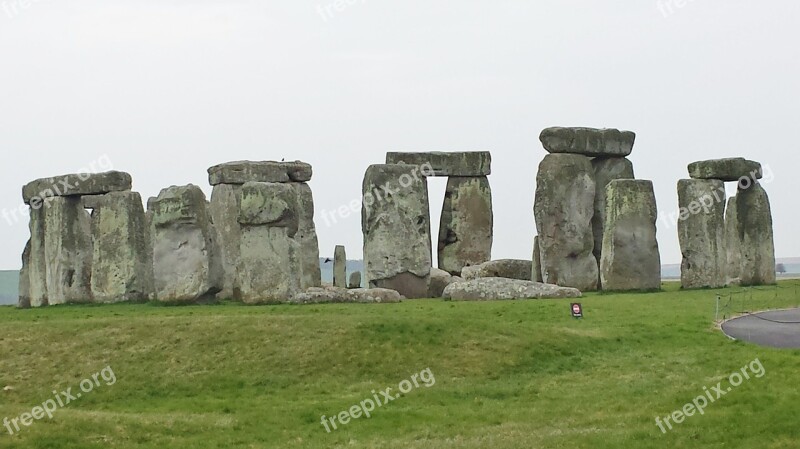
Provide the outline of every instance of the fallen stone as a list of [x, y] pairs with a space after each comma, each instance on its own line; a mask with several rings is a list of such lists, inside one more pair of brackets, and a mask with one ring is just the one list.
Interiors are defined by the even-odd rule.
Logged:
[[355, 289], [349, 290], [336, 287], [311, 287], [304, 292], [296, 295], [291, 299], [291, 303], [296, 304], [349, 303], [395, 303], [399, 302], [405, 298], [396, 291], [385, 289]]
[[444, 290], [443, 297], [450, 300], [465, 301], [481, 301], [527, 299], [563, 298], [577, 298], [583, 296], [579, 290], [572, 288], [568, 288], [528, 281], [499, 278], [481, 278], [452, 284]]
[[49, 200], [45, 210], [45, 250], [48, 305], [75, 303], [88, 303], [92, 302], [91, 282], [93, 249], [90, 217], [84, 208], [80, 197], [54, 197]]
[[728, 158], [695, 162], [687, 166], [691, 178], [696, 179], [714, 179], [729, 182], [738, 181], [742, 178], [749, 178], [751, 182], [762, 178], [763, 174], [762, 167], [760, 163], [742, 158]]
[[132, 179], [129, 173], [115, 171], [93, 174], [88, 173], [64, 175], [48, 178], [37, 179], [24, 186], [22, 194], [25, 204], [29, 204], [34, 208], [41, 208], [43, 201], [53, 197], [91, 195], [99, 195], [119, 191], [129, 191], [132, 187]]
[[565, 153], [576, 154], [593, 157], [625, 157], [631, 154], [636, 136], [633, 132], [614, 129], [574, 128], [554, 127], [543, 130], [540, 136], [540, 140], [546, 150], [550, 153]]
[[454, 275], [460, 275], [464, 267], [480, 264], [490, 260], [493, 240], [493, 217], [491, 189], [487, 177], [450, 177], [446, 187], [438, 240], [438, 264], [440, 268]]
[[215, 186], [221, 184], [243, 185], [248, 182], [282, 183], [295, 182], [309, 182], [313, 173], [311, 165], [300, 161], [288, 162], [262, 161], [258, 162], [250, 161], [235, 161], [213, 166], [208, 169], [210, 185]]
[[738, 231], [740, 238], [741, 259], [742, 263], [740, 285], [745, 286], [772, 285], [776, 284], [776, 273], [775, 252], [772, 215], [769, 197], [761, 185], [756, 183], [751, 185], [749, 189], [739, 189], [737, 193], [736, 206], [736, 216], [738, 220]]
[[491, 174], [491, 153], [487, 151], [477, 152], [423, 152], [419, 153], [409, 152], [387, 152], [386, 164], [404, 164], [422, 166], [429, 163], [428, 169], [424, 176], [441, 176], [474, 177], [487, 176]]
[[362, 287], [362, 276], [360, 271], [356, 271], [356, 272], [351, 273], [349, 280], [348, 287], [350, 289], [357, 289]]
[[465, 282], [462, 278], [452, 275], [448, 272], [437, 268], [432, 268], [429, 286], [429, 291], [428, 298], [441, 298], [446, 287], [457, 282]]
[[490, 278], [495, 277], [530, 281], [532, 273], [532, 261], [526, 260], [503, 259], [501, 260], [490, 261], [479, 265], [465, 267], [462, 272], [462, 279], [469, 281], [480, 278]]
[[594, 244], [591, 222], [594, 212], [595, 185], [594, 174], [589, 157], [572, 154], [551, 154], [546, 156], [539, 165], [534, 210], [539, 239], [542, 275], [543, 281], [550, 284], [576, 288], [582, 291], [594, 291], [598, 289], [598, 264], [593, 254]]
[[641, 180], [614, 180], [609, 183], [606, 190], [607, 201], [605, 230], [600, 271], [603, 290], [618, 291], [661, 290], [661, 271], [660, 254], [656, 234], [657, 207], [652, 182]]
[[602, 249], [606, 209], [606, 187], [612, 181], [618, 179], [635, 179], [633, 165], [627, 158], [613, 157], [615, 158], [596, 158], [592, 160], [596, 187], [595, 192], [594, 211], [594, 215], [592, 219], [592, 227], [594, 238], [594, 248], [593, 253], [598, 262], [598, 267], [602, 256]]
[[727, 282], [726, 271], [727, 259], [725, 241], [725, 187], [721, 180], [679, 180], [678, 185], [679, 206], [683, 212], [678, 222], [678, 232], [682, 255], [681, 280], [683, 289], [706, 288], [716, 288], [725, 286]]

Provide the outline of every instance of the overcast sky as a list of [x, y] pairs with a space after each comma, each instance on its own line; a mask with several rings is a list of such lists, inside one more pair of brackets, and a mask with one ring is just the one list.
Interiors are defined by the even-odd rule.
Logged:
[[[638, 133], [632, 158], [638, 178], [654, 180], [659, 209], [666, 216], [677, 209], [676, 182], [687, 175], [686, 165], [694, 160], [740, 156], [762, 161], [775, 175], [766, 187], [772, 201], [778, 257], [800, 256], [796, 186], [800, 157], [796, 134], [800, 120], [800, 3], [795, 1], [693, 0], [678, 6], [675, 1], [637, 0], [597, 1], [432, 1], [404, 0], [240, 1], [90, 0], [74, 2], [0, 0], [0, 149], [3, 155], [0, 201], [1, 269], [17, 269], [28, 234], [27, 217], [19, 219], [20, 187], [31, 179], [109, 165], [133, 175], [134, 187], [146, 199], [166, 186], [195, 183], [210, 195], [206, 168], [229, 160], [301, 160], [313, 163], [318, 232], [322, 255], [332, 254], [335, 244], [346, 244], [350, 259], [361, 258], [360, 213], [328, 225], [321, 215], [359, 198], [366, 166], [384, 161], [386, 151], [444, 151], [491, 150], [494, 160], [492, 177], [495, 217], [494, 258], [530, 258], [535, 229], [532, 210], [537, 166], [545, 154], [537, 136], [547, 126], [616, 127]], [[663, 264], [681, 262], [676, 229], [663, 219], [658, 226]], [[445, 180], [430, 182], [435, 236]]]

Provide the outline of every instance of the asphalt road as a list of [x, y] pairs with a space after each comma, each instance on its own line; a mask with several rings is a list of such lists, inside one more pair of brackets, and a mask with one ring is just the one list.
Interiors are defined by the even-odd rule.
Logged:
[[728, 321], [722, 325], [722, 329], [725, 334], [735, 339], [751, 342], [762, 346], [791, 349], [800, 349], [800, 309], [792, 309], [791, 310], [764, 312], [745, 316]]

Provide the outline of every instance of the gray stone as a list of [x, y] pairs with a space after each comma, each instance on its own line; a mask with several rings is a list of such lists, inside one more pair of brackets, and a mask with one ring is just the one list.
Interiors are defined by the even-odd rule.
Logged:
[[148, 212], [151, 216], [151, 228], [155, 290], [155, 298], [161, 302], [176, 303], [189, 303], [213, 298], [222, 288], [223, 270], [220, 252], [216, 244], [216, 233], [212, 224], [205, 196], [201, 189], [194, 185], [172, 187], [162, 190], [157, 198], [152, 198], [148, 203]]
[[333, 265], [333, 286], [340, 288], [347, 288], [347, 273], [346, 269], [347, 261], [346, 251], [344, 246], [338, 245], [335, 249]]
[[22, 254], [22, 269], [20, 270], [19, 285], [19, 298], [17, 307], [21, 309], [26, 309], [31, 307], [30, 290], [30, 270], [31, 242], [29, 239]]
[[478, 278], [470, 281], [455, 283], [448, 286], [442, 295], [445, 299], [461, 301], [481, 301], [527, 299], [562, 298], [577, 298], [583, 296], [578, 289], [562, 287], [530, 281], [500, 278]]
[[716, 288], [725, 286], [727, 282], [726, 273], [727, 258], [725, 247], [725, 187], [723, 182], [718, 180], [703, 180], [694, 179], [678, 181], [678, 196], [682, 214], [678, 222], [678, 232], [682, 256], [681, 277], [682, 287], [686, 289], [699, 288]]
[[363, 185], [362, 228], [364, 239], [364, 258], [366, 282], [372, 288], [386, 288], [397, 291], [408, 298], [422, 298], [427, 297], [432, 258], [430, 221], [427, 182], [424, 176], [419, 175], [419, 167], [411, 165], [372, 165], [367, 169]]
[[772, 285], [776, 283], [776, 270], [773, 225], [770, 202], [767, 193], [759, 183], [751, 185], [749, 189], [739, 189], [737, 193], [736, 206], [736, 214], [738, 221], [738, 231], [740, 238], [741, 258], [742, 264], [740, 280], [740, 285], [745, 286]]
[[240, 249], [242, 229], [238, 221], [242, 186], [238, 185], [221, 184], [213, 187], [209, 210], [214, 227], [217, 233], [217, 245], [219, 249], [224, 272], [222, 289], [216, 296], [220, 299], [233, 299], [236, 288], [237, 278], [236, 272], [240, 257]]
[[594, 244], [591, 222], [594, 212], [595, 185], [594, 172], [588, 157], [574, 154], [551, 154], [546, 156], [540, 164], [538, 173], [534, 211], [539, 240], [543, 282], [551, 284], [576, 288], [582, 291], [593, 291], [598, 289], [598, 264], [593, 254]]
[[446, 287], [457, 282], [465, 282], [462, 278], [452, 275], [448, 272], [437, 268], [432, 268], [428, 296], [430, 298], [441, 298]]
[[488, 179], [484, 177], [450, 177], [447, 184], [441, 217], [438, 241], [438, 264], [440, 268], [454, 275], [459, 275], [464, 267], [480, 264], [490, 260], [493, 240], [493, 223], [492, 194]]
[[659, 290], [661, 286], [661, 271], [660, 254], [656, 234], [657, 207], [652, 182], [641, 180], [616, 180], [610, 182], [606, 189], [607, 201], [605, 230], [600, 268], [602, 289], [610, 291]]
[[248, 182], [284, 183], [293, 182], [308, 182], [312, 177], [313, 171], [311, 165], [299, 161], [291, 162], [259, 161], [235, 161], [213, 166], [208, 169], [210, 185], [215, 186], [221, 184], [243, 185]]
[[409, 152], [387, 152], [386, 164], [405, 164], [422, 166], [429, 163], [429, 173], [425, 173], [426, 176], [455, 176], [472, 177], [487, 176], [491, 174], [491, 153], [487, 151], [477, 152], [423, 152], [419, 153]]
[[314, 287], [308, 289], [304, 292], [296, 295], [291, 299], [291, 303], [296, 304], [348, 303], [398, 303], [405, 298], [396, 291], [385, 289], [355, 289], [349, 290], [337, 287]]
[[695, 162], [689, 165], [688, 169], [690, 177], [694, 179], [713, 179], [730, 182], [738, 181], [742, 178], [749, 178], [751, 182], [762, 178], [763, 174], [762, 167], [760, 163], [742, 158], [728, 158], [724, 159], [719, 159]]
[[543, 282], [542, 275], [541, 255], [540, 253], [539, 238], [537, 235], [534, 239], [534, 246], [532, 258], [532, 271], [530, 280], [541, 283]]
[[84, 200], [84, 205], [91, 205], [93, 210], [91, 217], [93, 248], [91, 286], [93, 301], [99, 303], [111, 303], [129, 301], [146, 301], [152, 298], [154, 291], [152, 257], [149, 240], [149, 231], [141, 198], [137, 192], [114, 192]]
[[314, 203], [312, 190], [308, 184], [299, 182], [294, 182], [290, 184], [297, 194], [299, 210], [298, 223], [298, 231], [295, 238], [300, 245], [300, 258], [302, 269], [301, 289], [321, 286], [321, 271], [319, 261], [319, 247], [318, 238], [314, 221]]
[[45, 248], [47, 291], [49, 305], [73, 303], [90, 303], [92, 299], [91, 286], [92, 262], [93, 253], [90, 217], [84, 208], [80, 197], [54, 197], [49, 200], [45, 210]]
[[725, 238], [727, 262], [726, 275], [728, 284], [739, 284], [740, 282], [742, 267], [742, 255], [741, 240], [739, 232], [739, 222], [737, 213], [738, 211], [736, 200], [736, 196], [728, 199], [725, 217]]
[[594, 172], [596, 190], [595, 188], [594, 216], [592, 219], [592, 226], [594, 238], [594, 249], [593, 253], [599, 264], [602, 254], [602, 248], [605, 220], [606, 198], [606, 186], [612, 181], [618, 179], [635, 179], [633, 165], [627, 158], [621, 158], [617, 157], [611, 158], [596, 158], [592, 160], [592, 165]]
[[532, 261], [526, 260], [503, 259], [501, 260], [490, 261], [479, 265], [467, 267], [462, 271], [462, 276], [464, 280], [468, 281], [480, 278], [490, 278], [495, 277], [530, 281], [532, 274]]
[[540, 136], [540, 140], [546, 150], [550, 153], [562, 153], [577, 154], [594, 157], [610, 156], [615, 157], [625, 157], [631, 154], [636, 136], [633, 132], [614, 129], [601, 129], [574, 127], [570, 128], [562, 127], [551, 127], [543, 130]]
[[349, 278], [348, 288], [353, 289], [357, 289], [362, 287], [362, 275], [360, 271], [352, 272]]
[[132, 178], [128, 173], [113, 171], [95, 174], [87, 173], [63, 175], [49, 178], [44, 178], [33, 181], [24, 186], [22, 194], [24, 202], [35, 208], [40, 208], [44, 199], [55, 197], [89, 195], [99, 195], [117, 191], [129, 191], [132, 187]]
[[249, 182], [242, 187], [238, 221], [242, 225], [235, 297], [246, 304], [285, 303], [301, 291], [302, 267], [300, 263], [300, 245], [294, 237], [298, 231], [298, 199], [294, 190], [289, 184]]
[[31, 307], [41, 307], [48, 306], [49, 302], [47, 288], [47, 261], [45, 253], [45, 210], [41, 208], [30, 208], [30, 245], [28, 269], [29, 287], [29, 298]]

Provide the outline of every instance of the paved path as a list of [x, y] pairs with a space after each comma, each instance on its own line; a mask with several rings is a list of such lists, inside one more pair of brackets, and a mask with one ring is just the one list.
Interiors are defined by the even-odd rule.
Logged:
[[726, 322], [722, 325], [723, 332], [729, 336], [738, 340], [748, 341], [759, 345], [777, 348], [783, 348], [800, 349], [800, 309], [793, 309], [789, 310], [766, 312], [740, 317]]

